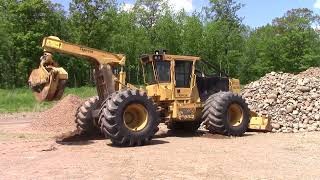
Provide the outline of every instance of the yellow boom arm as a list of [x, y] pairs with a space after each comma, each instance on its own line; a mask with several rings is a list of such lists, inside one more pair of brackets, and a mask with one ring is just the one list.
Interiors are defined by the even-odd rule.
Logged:
[[[115, 54], [79, 45], [77, 45], [62, 41], [58, 37], [50, 36], [43, 39], [42, 46], [44, 50], [44, 55], [40, 58], [41, 62], [38, 69], [33, 70], [29, 78], [28, 82], [35, 96], [38, 101], [51, 101], [60, 99], [63, 93], [64, 87], [68, 78], [68, 73], [64, 69], [60, 67], [53, 61], [52, 56], [53, 53], [62, 53], [85, 58], [95, 65], [95, 78], [99, 97], [103, 100], [107, 98], [109, 94], [113, 93], [113, 92], [122, 88], [125, 83], [125, 72], [123, 72], [123, 66], [125, 65], [126, 57], [122, 54]], [[121, 66], [121, 72], [116, 76], [114, 75], [112, 69], [116, 66]]]
[[115, 54], [95, 49], [86, 47], [85, 46], [77, 45], [62, 41], [59, 38], [51, 36], [43, 39], [43, 41], [42, 46], [45, 52], [55, 53], [59, 53], [68, 54], [80, 57], [88, 58], [89, 60], [93, 60], [97, 63], [103, 65], [111, 64], [112, 65], [119, 65], [124, 66], [125, 64], [126, 59], [125, 55], [121, 54]]

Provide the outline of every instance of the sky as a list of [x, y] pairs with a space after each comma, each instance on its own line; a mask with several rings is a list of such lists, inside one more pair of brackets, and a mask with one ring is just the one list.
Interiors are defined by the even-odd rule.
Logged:
[[[244, 18], [244, 24], [248, 25], [252, 27], [259, 27], [271, 23], [274, 18], [283, 16], [288, 10], [295, 8], [309, 8], [315, 12], [320, 14], [320, 0], [236, 0], [246, 6], [240, 10], [239, 15]], [[169, 0], [169, 3], [173, 6], [175, 10], [179, 10], [183, 8], [187, 11], [190, 12], [201, 9], [203, 6], [207, 5], [209, 0]], [[125, 4], [124, 8], [129, 9], [134, 4], [135, 0], [119, 0], [117, 1]], [[67, 10], [69, 5], [70, 0], [53, 0], [51, 1], [62, 4]]]

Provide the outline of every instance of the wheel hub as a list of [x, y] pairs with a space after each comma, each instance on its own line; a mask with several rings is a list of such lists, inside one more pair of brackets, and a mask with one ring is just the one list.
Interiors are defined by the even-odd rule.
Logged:
[[143, 105], [139, 104], [132, 104], [128, 106], [127, 106], [123, 114], [123, 118], [125, 126], [130, 130], [133, 131], [139, 131], [143, 130], [146, 126], [148, 121], [148, 113], [146, 109]]
[[231, 104], [228, 109], [227, 116], [228, 123], [232, 126], [235, 127], [239, 126], [242, 123], [243, 119], [243, 111], [241, 106], [237, 104]]

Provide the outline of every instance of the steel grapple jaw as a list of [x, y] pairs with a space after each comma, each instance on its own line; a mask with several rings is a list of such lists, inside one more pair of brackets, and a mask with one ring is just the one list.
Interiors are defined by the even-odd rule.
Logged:
[[40, 58], [41, 62], [39, 66], [39, 68], [33, 70], [30, 75], [29, 78], [28, 83], [35, 97], [39, 102], [48, 101], [60, 100], [63, 94], [67, 79], [68, 79], [68, 74], [62, 67], [58, 67], [57, 63], [53, 61], [52, 56], [50, 53], [44, 53], [44, 55]]

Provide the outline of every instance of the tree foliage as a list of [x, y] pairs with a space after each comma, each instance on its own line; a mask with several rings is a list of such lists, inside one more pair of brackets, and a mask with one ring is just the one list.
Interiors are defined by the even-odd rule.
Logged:
[[[42, 54], [41, 43], [43, 37], [53, 35], [57, 36], [66, 41], [104, 50], [116, 53], [122, 53], [127, 55], [127, 63], [126, 68], [128, 75], [128, 81], [138, 84], [143, 83], [141, 67], [139, 63], [139, 57], [143, 54], [150, 53], [158, 49], [166, 49], [170, 53], [198, 56], [215, 64], [233, 77], [239, 78], [246, 83], [256, 79], [271, 71], [280, 71], [296, 73], [312, 66], [320, 66], [320, 43], [318, 27], [320, 18], [318, 14], [306, 8], [290, 10], [281, 17], [274, 19], [272, 23], [253, 29], [243, 24], [243, 17], [238, 16], [238, 12], [244, 5], [234, 0], [211, 0], [208, 6], [203, 8], [203, 11], [186, 12], [182, 10], [178, 12], [168, 4], [168, 0], [137, 0], [132, 9], [124, 9], [123, 5], [114, 0], [72, 0], [68, 11], [60, 5], [47, 0], [0, 0], [0, 88], [9, 88], [25, 86], [30, 71], [38, 66], [39, 58]], [[89, 85], [93, 83], [92, 70], [92, 65], [88, 62], [81, 59], [65, 55], [56, 54], [55, 59], [69, 72], [70, 80], [68, 86], [78, 86]]]

